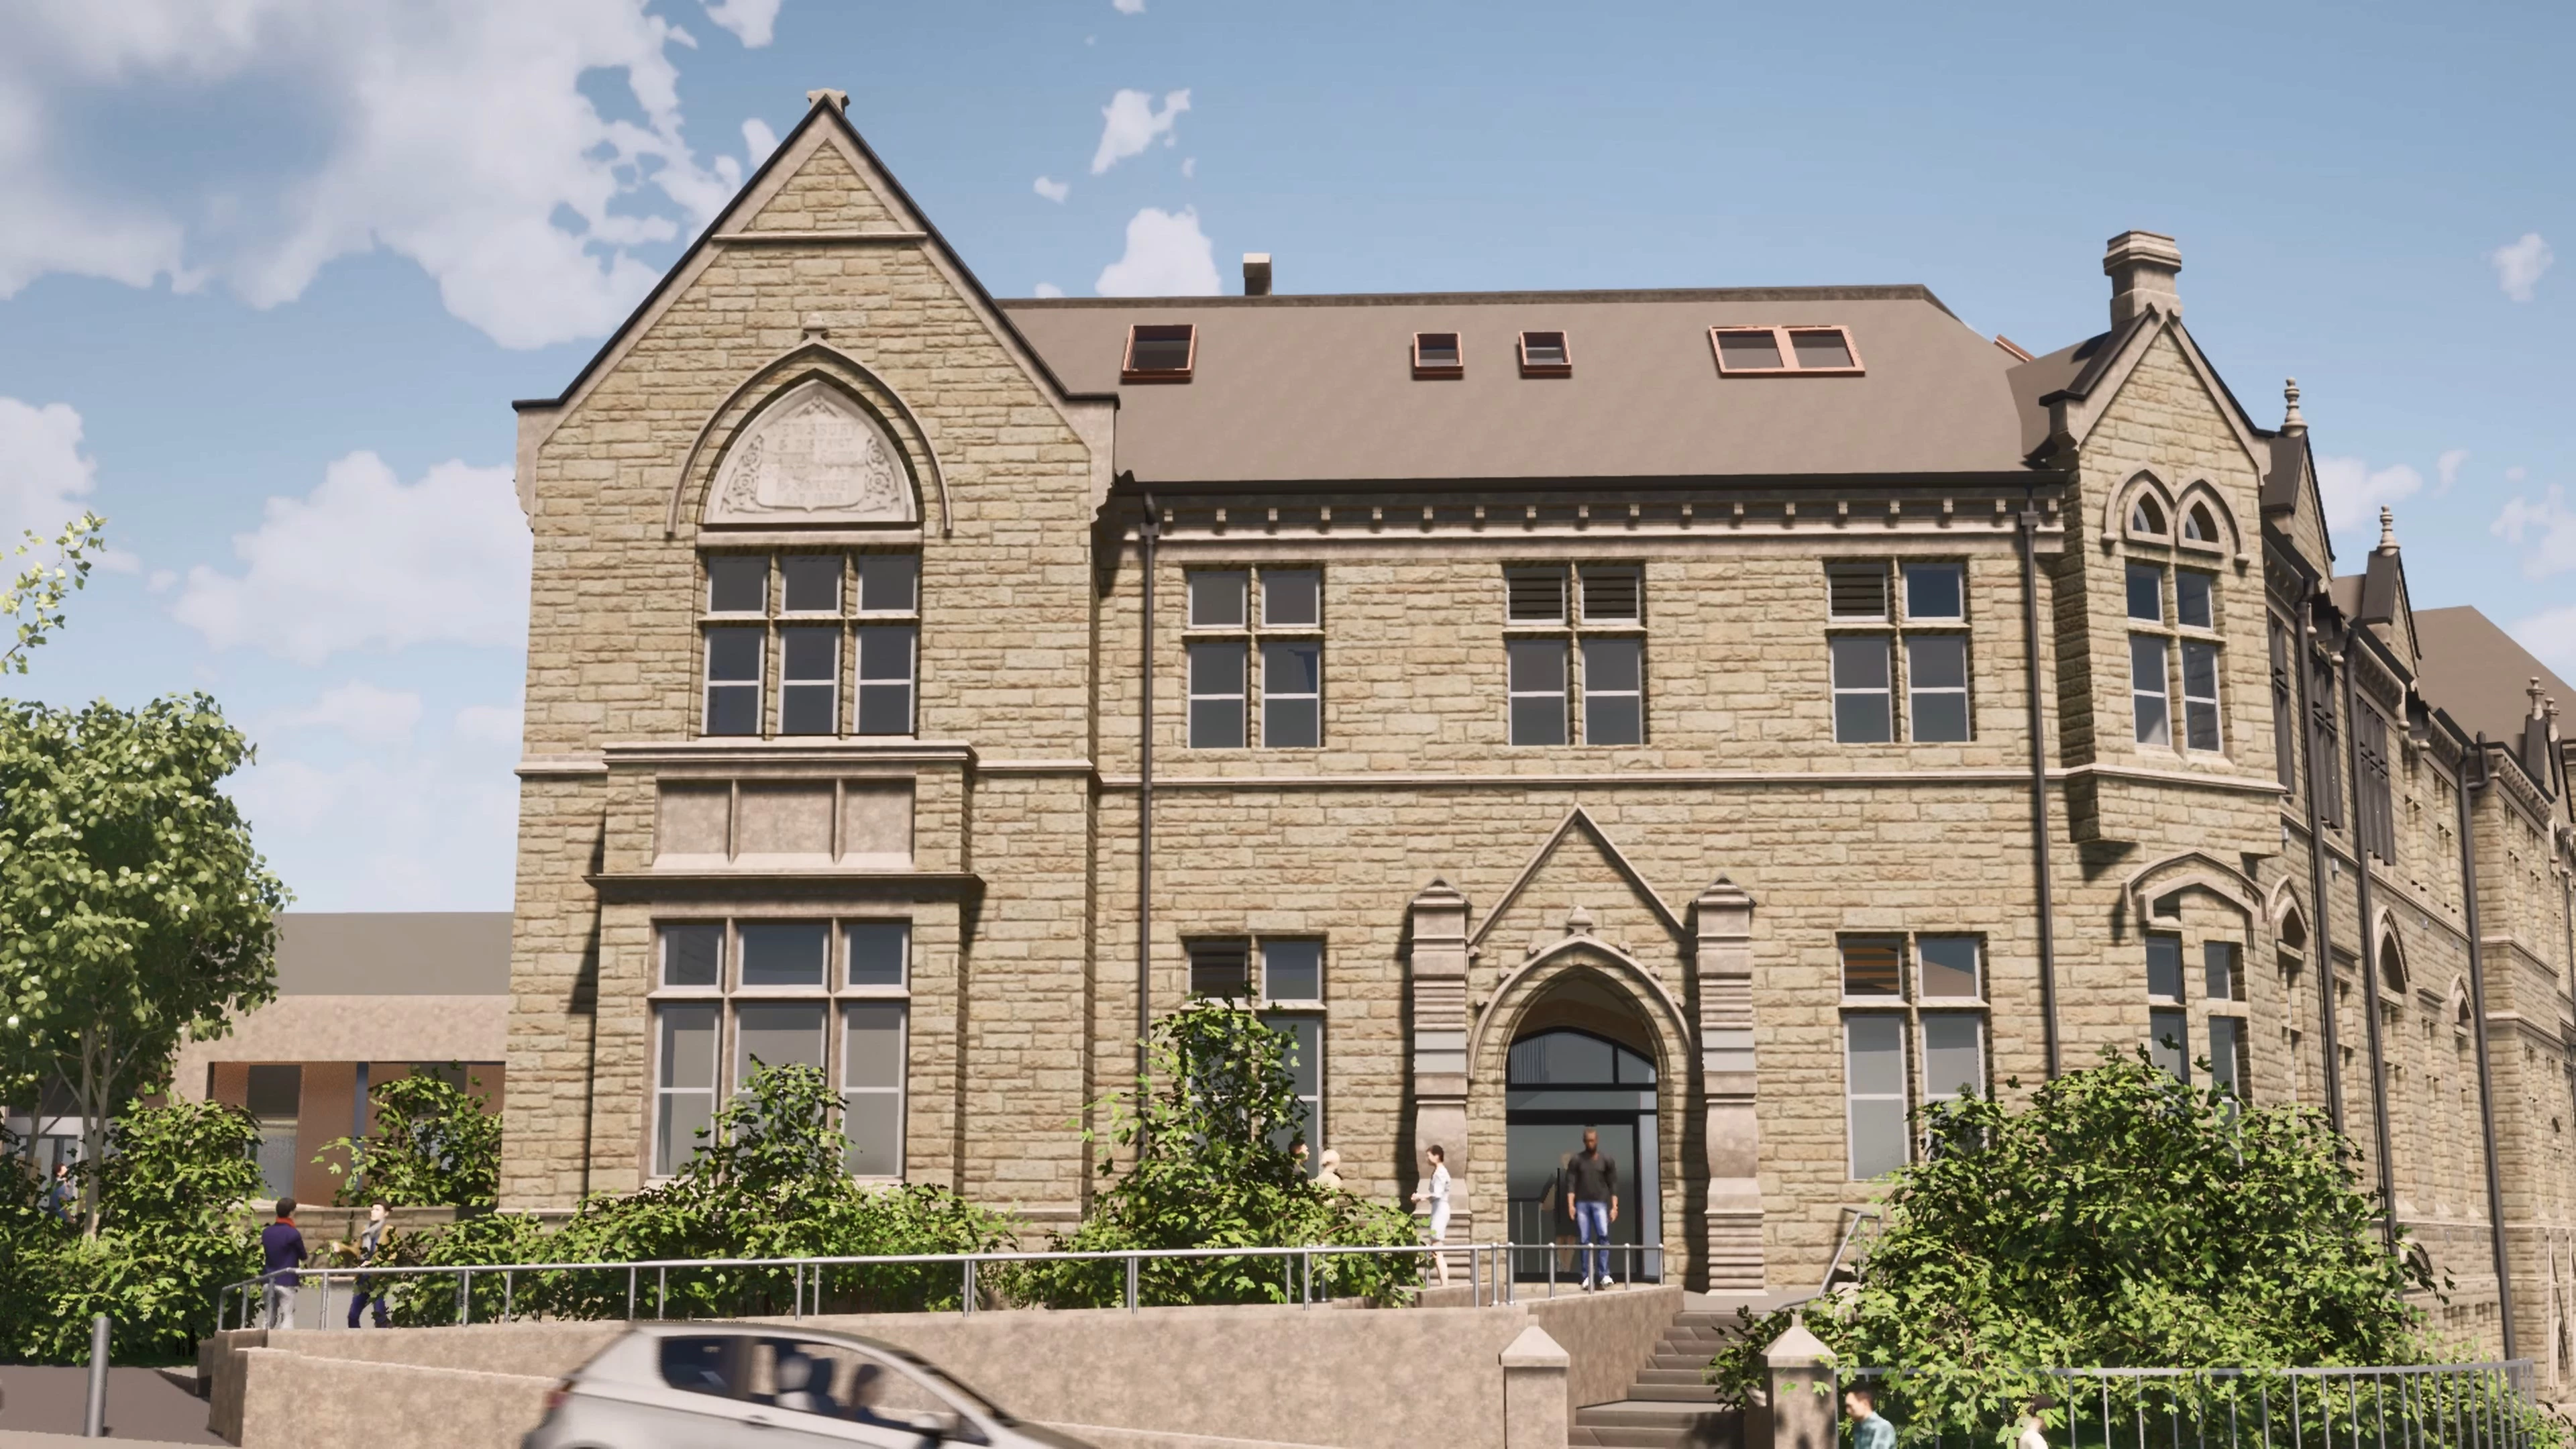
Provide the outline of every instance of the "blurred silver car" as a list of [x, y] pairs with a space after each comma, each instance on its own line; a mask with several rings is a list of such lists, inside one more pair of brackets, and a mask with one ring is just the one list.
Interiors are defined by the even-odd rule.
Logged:
[[636, 1326], [564, 1380], [549, 1396], [545, 1419], [522, 1440], [522, 1449], [700, 1449], [758, 1445], [758, 1449], [914, 1449], [946, 1442], [1003, 1449], [1091, 1449], [1080, 1440], [1016, 1418], [922, 1359], [899, 1348], [848, 1335], [773, 1326], [673, 1322]]

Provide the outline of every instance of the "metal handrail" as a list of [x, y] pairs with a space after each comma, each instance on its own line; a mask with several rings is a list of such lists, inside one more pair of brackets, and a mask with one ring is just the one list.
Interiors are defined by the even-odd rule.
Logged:
[[[2532, 1449], [2537, 1441], [2536, 1363], [2528, 1358], [2447, 1364], [2285, 1367], [2069, 1367], [2032, 1370], [2037, 1377], [2060, 1384], [2065, 1425], [2049, 1432], [2082, 1449], [2358, 1449]], [[1878, 1381], [1901, 1387], [1906, 1370], [1852, 1365], [1835, 1373], [1840, 1382]], [[1932, 1449], [1944, 1449], [1948, 1426], [1936, 1425], [1929, 1437]], [[1959, 1449], [1976, 1449], [1992, 1436], [1970, 1432]], [[2194, 1383], [2209, 1386], [2205, 1397], [2189, 1394]], [[2115, 1403], [2113, 1384], [2130, 1384]], [[2247, 1381], [2243, 1387], [2211, 1381]]]
[[[1125, 1308], [1139, 1309], [1139, 1266], [1143, 1261], [1278, 1257], [1301, 1306], [1313, 1306], [1315, 1257], [1467, 1255], [1472, 1302], [1477, 1306], [1513, 1303], [1508, 1244], [1408, 1245], [1319, 1245], [1303, 1245], [1073, 1251], [1025, 1251], [884, 1255], [832, 1255], [772, 1258], [673, 1259], [462, 1265], [428, 1265], [301, 1268], [290, 1271], [321, 1281], [321, 1309], [327, 1324], [333, 1282], [345, 1280], [353, 1293], [361, 1282], [383, 1278], [452, 1277], [458, 1280], [459, 1323], [470, 1323], [472, 1280], [478, 1274], [502, 1276], [505, 1322], [512, 1316], [516, 1276], [523, 1274], [626, 1271], [628, 1320], [634, 1320], [641, 1272], [653, 1269], [658, 1278], [654, 1299], [657, 1318], [667, 1301], [668, 1270], [739, 1269], [791, 1270], [794, 1275], [793, 1318], [804, 1317], [806, 1269], [816, 1270], [815, 1295], [820, 1301], [822, 1269], [835, 1267], [955, 1265], [962, 1274], [961, 1314], [975, 1312], [975, 1272], [977, 1265], [1077, 1261], [1125, 1263]], [[217, 1291], [217, 1330], [249, 1327], [253, 1307], [271, 1284], [267, 1275], [226, 1285]]]

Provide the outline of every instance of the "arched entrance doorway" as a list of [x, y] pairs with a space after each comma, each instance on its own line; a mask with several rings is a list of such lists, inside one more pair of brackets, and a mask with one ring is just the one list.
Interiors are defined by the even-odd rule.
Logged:
[[1649, 1244], [1647, 1250], [1612, 1254], [1613, 1277], [1658, 1281], [1664, 1272], [1660, 1215], [1663, 1179], [1656, 1056], [1648, 1026], [1621, 993], [1589, 969], [1561, 976], [1525, 1013], [1508, 1053], [1505, 1093], [1510, 1242], [1568, 1244], [1557, 1251], [1520, 1254], [1514, 1270], [1523, 1278], [1572, 1280], [1582, 1273], [1571, 1248], [1575, 1235], [1570, 1210], [1562, 1206], [1564, 1168], [1590, 1129], [1617, 1166], [1619, 1213], [1610, 1234], [1613, 1245]]

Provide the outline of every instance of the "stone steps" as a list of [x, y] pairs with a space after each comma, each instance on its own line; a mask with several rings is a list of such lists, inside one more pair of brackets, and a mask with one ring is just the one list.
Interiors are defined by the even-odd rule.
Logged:
[[1580, 1408], [1568, 1436], [1569, 1446], [1598, 1446], [1602, 1449], [1741, 1449], [1740, 1412], [1718, 1406], [1715, 1389], [1704, 1382], [1703, 1373], [1711, 1357], [1735, 1339], [1739, 1325], [1732, 1311], [1684, 1310], [1669, 1325], [1621, 1401]]

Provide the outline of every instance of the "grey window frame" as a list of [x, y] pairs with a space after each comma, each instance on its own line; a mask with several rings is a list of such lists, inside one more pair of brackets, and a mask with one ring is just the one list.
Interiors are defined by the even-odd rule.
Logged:
[[[1973, 571], [1966, 558], [1897, 556], [1862, 559], [1835, 558], [1824, 561], [1829, 721], [1834, 743], [1844, 745], [1959, 745], [1977, 740]], [[1842, 696], [1877, 696], [1881, 689], [1844, 685], [1834, 642], [1858, 636], [1885, 640], [1885, 739], [1844, 736]], [[1961, 683], [1917, 688], [1914, 640], [1929, 638], [1958, 639]], [[1951, 570], [1957, 579], [1957, 614], [1917, 614], [1913, 609], [1914, 574], [1934, 569]], [[1927, 737], [1921, 731], [1917, 698], [1957, 699], [1965, 733], [1955, 738]], [[1854, 580], [1873, 579], [1880, 607], [1875, 613], [1847, 612], [1841, 608]]]
[[[1585, 559], [1506, 563], [1502, 570], [1504, 589], [1503, 626], [1505, 647], [1504, 738], [1512, 748], [1637, 748], [1651, 743], [1652, 657], [1646, 566], [1642, 560]], [[1596, 741], [1591, 705], [1589, 646], [1598, 640], [1631, 640], [1636, 653], [1635, 686], [1601, 689], [1605, 702], [1634, 700], [1636, 739]], [[1560, 739], [1524, 740], [1519, 736], [1520, 700], [1551, 698], [1551, 691], [1520, 689], [1512, 659], [1514, 646], [1554, 641], [1562, 660], [1561, 687], [1557, 692]], [[1552, 617], [1515, 617], [1515, 609], [1531, 592], [1526, 585], [1552, 579], [1558, 606]], [[1625, 581], [1633, 612], [1596, 617], [1591, 610], [1596, 594], [1606, 599], [1614, 582]]]
[[[830, 1089], [845, 1105], [852, 1090], [891, 1091], [897, 1096], [895, 1154], [900, 1167], [907, 1151], [913, 1061], [910, 1010], [918, 964], [919, 918], [913, 915], [882, 912], [799, 912], [658, 915], [652, 922], [654, 968], [647, 996], [651, 1060], [646, 1075], [652, 1098], [646, 1121], [643, 1157], [647, 1181], [667, 1180], [681, 1166], [660, 1156], [667, 1118], [666, 1095], [700, 1090], [664, 1088], [663, 1012], [674, 1007], [706, 1007], [716, 1012], [715, 1064], [709, 1094], [716, 1110], [742, 1091], [739, 1008], [800, 1003], [822, 1012], [823, 1067]], [[891, 1002], [903, 1006], [902, 1064], [896, 1088], [851, 1089], [848, 1081], [847, 1006]], [[745, 984], [744, 928], [771, 925], [814, 925], [823, 933], [822, 977], [816, 984]], [[901, 983], [853, 983], [850, 978], [849, 932], [854, 925], [898, 922], [903, 928]], [[713, 984], [669, 984], [673, 933], [710, 928], [717, 932], [717, 972]], [[902, 1171], [893, 1175], [869, 1174], [863, 1181], [905, 1181]]]
[[[917, 549], [791, 548], [759, 552], [712, 546], [700, 552], [700, 651], [698, 735], [711, 738], [803, 738], [902, 737], [919, 732], [922, 558]], [[713, 679], [713, 635], [724, 628], [758, 634], [760, 656], [753, 731], [715, 734], [716, 690], [742, 691], [748, 682]], [[835, 603], [830, 609], [789, 609], [787, 597], [790, 560], [819, 557], [835, 558], [839, 565]], [[713, 609], [717, 560], [759, 559], [765, 587], [760, 611]], [[787, 677], [788, 636], [803, 631], [828, 631], [834, 635], [830, 679]], [[869, 607], [867, 596], [872, 561], [904, 559], [909, 595], [901, 608]], [[794, 692], [828, 687], [830, 729], [787, 731], [790, 697]], [[898, 690], [902, 697], [903, 729], [863, 730], [870, 703]], [[904, 639], [902, 675], [866, 673], [884, 647], [870, 641]]]
[[[1287, 561], [1257, 564], [1227, 563], [1190, 567], [1184, 573], [1186, 606], [1183, 629], [1183, 741], [1185, 748], [1228, 750], [1319, 750], [1326, 747], [1329, 676], [1327, 571], [1319, 561]], [[1241, 726], [1238, 744], [1200, 743], [1196, 725], [1199, 700], [1235, 699], [1221, 692], [1199, 693], [1197, 681], [1197, 651], [1207, 645], [1239, 647], [1243, 660], [1242, 691], [1234, 707]], [[1310, 710], [1313, 742], [1273, 742], [1270, 675], [1274, 653], [1311, 649], [1313, 658], [1313, 691], [1280, 691], [1280, 702]], [[1272, 622], [1270, 579], [1311, 574], [1314, 580], [1314, 619]], [[1200, 581], [1236, 577], [1241, 579], [1240, 619], [1200, 619]]]
[[[1853, 1091], [1852, 1021], [1870, 1018], [1892, 1019], [1903, 1055], [1904, 1105], [1910, 1125], [1914, 1110], [1928, 1103], [1957, 1098], [1956, 1084], [1936, 1088], [1928, 1079], [1931, 1052], [1929, 1022], [1966, 1018], [1975, 1021], [1979, 1066], [1977, 1089], [1981, 1094], [1993, 1090], [1993, 1056], [1990, 933], [1959, 929], [1843, 931], [1835, 936], [1840, 1014], [1839, 1047], [1844, 1056], [1845, 1164], [1853, 1182], [1876, 1179], [1858, 1177], [1857, 1103], [1864, 1098]], [[1934, 994], [1924, 990], [1923, 950], [1926, 941], [1967, 942], [1973, 950], [1974, 995]], [[1850, 965], [1854, 949], [1893, 949], [1897, 987], [1891, 994], [1853, 993], [1850, 989]], [[1910, 1127], [1905, 1133], [1909, 1163], [1924, 1149], [1923, 1141]], [[1867, 1100], [1885, 1100], [1885, 1094], [1873, 1094]]]

